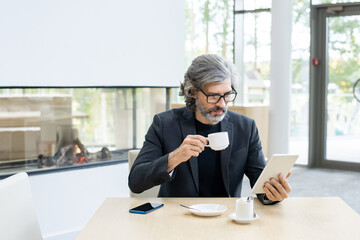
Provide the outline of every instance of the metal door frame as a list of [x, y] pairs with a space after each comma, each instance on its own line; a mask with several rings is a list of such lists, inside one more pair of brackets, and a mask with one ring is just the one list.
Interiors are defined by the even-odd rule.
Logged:
[[[328, 44], [327, 18], [333, 16], [343, 16], [360, 15], [360, 3], [342, 3], [338, 4], [333, 4], [315, 5], [311, 6], [311, 36], [310, 59], [310, 90], [309, 123], [309, 167], [322, 167], [339, 169], [360, 171], [360, 163], [356, 163], [328, 160], [325, 159], [326, 142], [326, 128], [327, 84], [328, 80], [327, 71], [327, 55]], [[317, 66], [312, 65], [315, 58], [319, 59], [319, 65]]]

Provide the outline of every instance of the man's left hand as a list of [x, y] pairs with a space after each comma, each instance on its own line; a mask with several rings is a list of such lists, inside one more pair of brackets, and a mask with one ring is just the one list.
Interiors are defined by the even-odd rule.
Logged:
[[290, 171], [288, 175], [284, 178], [282, 174], [278, 174], [279, 180], [279, 181], [274, 178], [271, 178], [269, 182], [266, 182], [263, 188], [268, 199], [274, 201], [281, 201], [286, 198], [288, 198], [288, 194], [291, 192], [291, 188], [287, 180], [290, 177], [291, 173]]

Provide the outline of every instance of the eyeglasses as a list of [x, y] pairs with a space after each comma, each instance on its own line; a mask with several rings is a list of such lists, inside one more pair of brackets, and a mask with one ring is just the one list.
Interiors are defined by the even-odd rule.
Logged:
[[200, 89], [197, 90], [201, 91], [207, 98], [207, 103], [214, 104], [218, 103], [221, 99], [222, 98], [223, 98], [225, 102], [230, 102], [234, 101], [237, 95], [237, 94], [236, 90], [232, 88], [233, 92], [229, 92], [224, 94], [225, 95], [215, 94], [210, 94], [208, 95]]

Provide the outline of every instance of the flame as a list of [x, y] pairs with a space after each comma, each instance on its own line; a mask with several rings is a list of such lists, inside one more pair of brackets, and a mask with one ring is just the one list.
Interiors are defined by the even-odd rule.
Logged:
[[[78, 145], [76, 144], [73, 145], [76, 147], [75, 154], [80, 153], [82, 152]], [[74, 154], [74, 156], [75, 156], [75, 155]]]
[[76, 163], [80, 163], [81, 164], [85, 162], [85, 157], [83, 156], [76, 156], [79, 154], [83, 154], [82, 151], [76, 143], [74, 143], [75, 150], [74, 153], [73, 157], [75, 158]]

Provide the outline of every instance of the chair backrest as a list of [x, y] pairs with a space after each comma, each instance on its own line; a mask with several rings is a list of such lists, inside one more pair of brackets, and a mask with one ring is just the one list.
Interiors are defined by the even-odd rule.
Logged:
[[[137, 197], [142, 198], [153, 197], [157, 197], [160, 187], [161, 186], [156, 186], [143, 192], [139, 194], [133, 193], [130, 189], [130, 197]], [[139, 154], [140, 150], [129, 150], [128, 154], [129, 172], [138, 154]]]
[[0, 181], [0, 239], [13, 240], [18, 240], [22, 239], [31, 240], [41, 240], [42, 236], [35, 209], [30, 184], [27, 173], [21, 172]]

